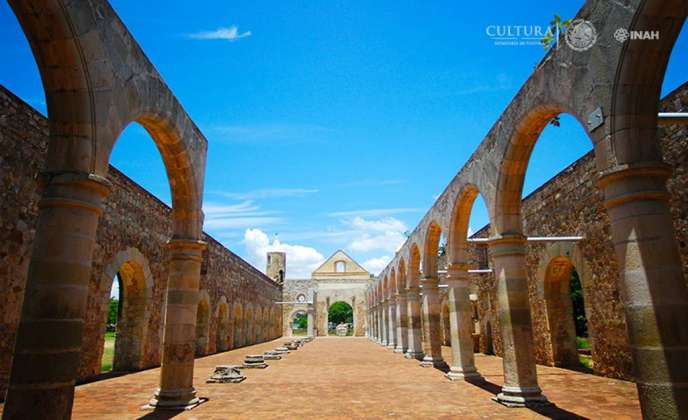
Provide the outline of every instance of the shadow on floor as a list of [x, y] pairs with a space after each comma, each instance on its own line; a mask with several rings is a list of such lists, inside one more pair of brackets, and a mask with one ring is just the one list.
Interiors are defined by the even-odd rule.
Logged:
[[[137, 418], [137, 420], [165, 420], [173, 418], [179, 415], [188, 411], [188, 410], [157, 409], [156, 409], [155, 409]], [[210, 399], [202, 397], [199, 400], [198, 404], [192, 408], [196, 408], [202, 404], [206, 403]]]
[[[526, 408], [546, 417], [553, 419], [569, 419], [576, 420], [587, 419], [587, 417], [583, 417], [564, 409], [558, 407], [553, 403], [543, 406], [528, 406]], [[467, 380], [468, 383], [484, 390], [496, 396], [501, 390], [501, 386], [498, 385], [483, 379], [475, 381], [471, 380]]]

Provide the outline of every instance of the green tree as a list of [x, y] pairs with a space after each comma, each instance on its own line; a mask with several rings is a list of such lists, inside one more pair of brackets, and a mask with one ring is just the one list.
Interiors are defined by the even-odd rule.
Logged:
[[570, 297], [571, 297], [574, 315], [574, 320], [577, 337], [588, 337], [588, 332], [587, 319], [585, 313], [582, 285], [577, 271], [573, 268], [570, 283]]
[[117, 324], [118, 318], [119, 300], [111, 297], [109, 301], [108, 322], [108, 324], [115, 325]]
[[353, 312], [352, 307], [348, 304], [344, 302], [336, 302], [329, 308], [328, 314], [329, 322], [332, 322], [336, 324], [347, 323], [353, 323]]
[[300, 313], [295, 316], [294, 324], [297, 329], [303, 329], [307, 328], [307, 315], [304, 313]]

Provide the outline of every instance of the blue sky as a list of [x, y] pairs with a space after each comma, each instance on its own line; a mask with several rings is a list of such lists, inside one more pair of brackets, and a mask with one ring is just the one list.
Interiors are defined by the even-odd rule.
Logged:
[[[580, 1], [559, 2], [526, 0], [519, 2], [394, 2], [394, 8], [383, 2], [345, 1], [310, 2], [220, 1], [146, 1], [112, 0], [112, 4], [209, 141], [205, 196], [206, 231], [262, 270], [265, 252], [272, 247], [288, 251], [288, 277], [302, 277], [340, 247], [375, 273], [384, 266], [404, 237], [402, 232], [412, 229], [473, 151], [545, 53], [541, 46], [496, 46], [485, 33], [488, 25], [525, 24], [546, 25], [555, 13], [572, 18], [584, 2]], [[0, 35], [4, 41], [0, 54], [0, 82], [43, 113], [45, 104], [38, 72], [23, 34], [6, 2], [0, 2]], [[528, 169], [525, 195], [589, 150], [590, 142], [576, 121], [564, 115], [561, 128], [548, 127], [537, 144]], [[160, 156], [144, 129], [134, 124], [123, 133], [112, 155], [112, 164], [169, 204], [169, 190]], [[680, 64], [688, 64], [688, 37], [685, 29], [675, 49], [665, 83], [665, 93], [682, 83]], [[486, 211], [478, 202], [470, 225], [475, 231], [487, 222]]]

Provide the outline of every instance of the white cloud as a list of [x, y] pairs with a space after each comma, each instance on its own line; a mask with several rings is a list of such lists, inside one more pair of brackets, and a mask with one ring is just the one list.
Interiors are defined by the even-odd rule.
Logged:
[[188, 35], [189, 38], [199, 40], [226, 40], [232, 42], [242, 38], [245, 38], [252, 35], [251, 31], [246, 31], [240, 34], [237, 25], [231, 25], [233, 26], [223, 28], [219, 28], [213, 31], [204, 31], [193, 33]]
[[376, 258], [372, 258], [367, 260], [362, 263], [362, 265], [367, 271], [371, 273], [376, 274], [380, 273], [387, 265], [391, 261], [391, 257], [386, 255]]
[[206, 202], [203, 207], [205, 216], [204, 229], [211, 230], [211, 234], [221, 237], [226, 237], [224, 230], [229, 229], [241, 229], [249, 227], [253, 227], [271, 225], [281, 223], [285, 220], [273, 212], [261, 211], [259, 206], [255, 205], [252, 200], [246, 200], [240, 203], [228, 205]]
[[413, 208], [391, 208], [387, 209], [369, 209], [337, 212], [329, 213], [328, 216], [333, 217], [368, 217], [387, 216], [395, 214], [418, 212], [421, 209]]
[[319, 189], [291, 188], [274, 188], [272, 189], [261, 189], [245, 192], [213, 192], [213, 194], [219, 195], [239, 200], [249, 200], [273, 198], [296, 197], [300, 197], [305, 195], [319, 192]]
[[265, 271], [267, 252], [278, 251], [287, 253], [287, 271], [286, 276], [289, 278], [310, 278], [311, 273], [323, 263], [325, 259], [316, 249], [306, 246], [281, 243], [276, 237], [271, 244], [267, 234], [259, 229], [246, 229], [244, 236], [244, 243], [250, 264], [251, 263], [261, 271]]
[[354, 219], [344, 222], [351, 226], [356, 232], [356, 236], [348, 245], [349, 249], [356, 251], [367, 252], [377, 250], [383, 250], [389, 252], [395, 252], [402, 246], [406, 239], [404, 234], [407, 230], [406, 225], [401, 221], [395, 218], [391, 217], [375, 220], [368, 220], [361, 217], [355, 217]]

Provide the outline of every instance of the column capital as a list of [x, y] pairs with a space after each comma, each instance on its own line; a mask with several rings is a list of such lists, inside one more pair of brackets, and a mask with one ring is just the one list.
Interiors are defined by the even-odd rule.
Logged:
[[41, 208], [57, 207], [70, 208], [78, 208], [93, 212], [100, 216], [103, 211], [103, 199], [108, 196], [112, 188], [112, 184], [106, 178], [99, 175], [86, 172], [72, 172], [62, 171], [60, 172], [45, 172], [41, 174], [41, 182], [44, 186], [44, 191], [43, 196], [38, 205]]
[[445, 281], [451, 287], [465, 285], [469, 284], [469, 276], [468, 272], [469, 266], [467, 263], [450, 263], [447, 268], [447, 273]]
[[191, 239], [171, 238], [166, 244], [171, 253], [172, 259], [187, 259], [202, 262], [203, 258], [203, 252], [207, 247], [207, 243], [199, 240]]
[[421, 283], [424, 289], [431, 288], [435, 288], [439, 285], [439, 280], [438, 276], [427, 274], [429, 275], [424, 275], [421, 279]]
[[495, 258], [503, 256], [518, 255], [525, 255], [525, 246], [527, 239], [525, 236], [519, 233], [511, 233], [507, 234], [504, 234], [499, 237], [491, 237], [488, 242], [493, 257]]
[[636, 201], [669, 201], [670, 195], [666, 189], [666, 180], [670, 178], [673, 171], [670, 166], [662, 162], [638, 162], [640, 163], [618, 165], [600, 174], [596, 185], [604, 191], [605, 197], [603, 206], [608, 209]]

